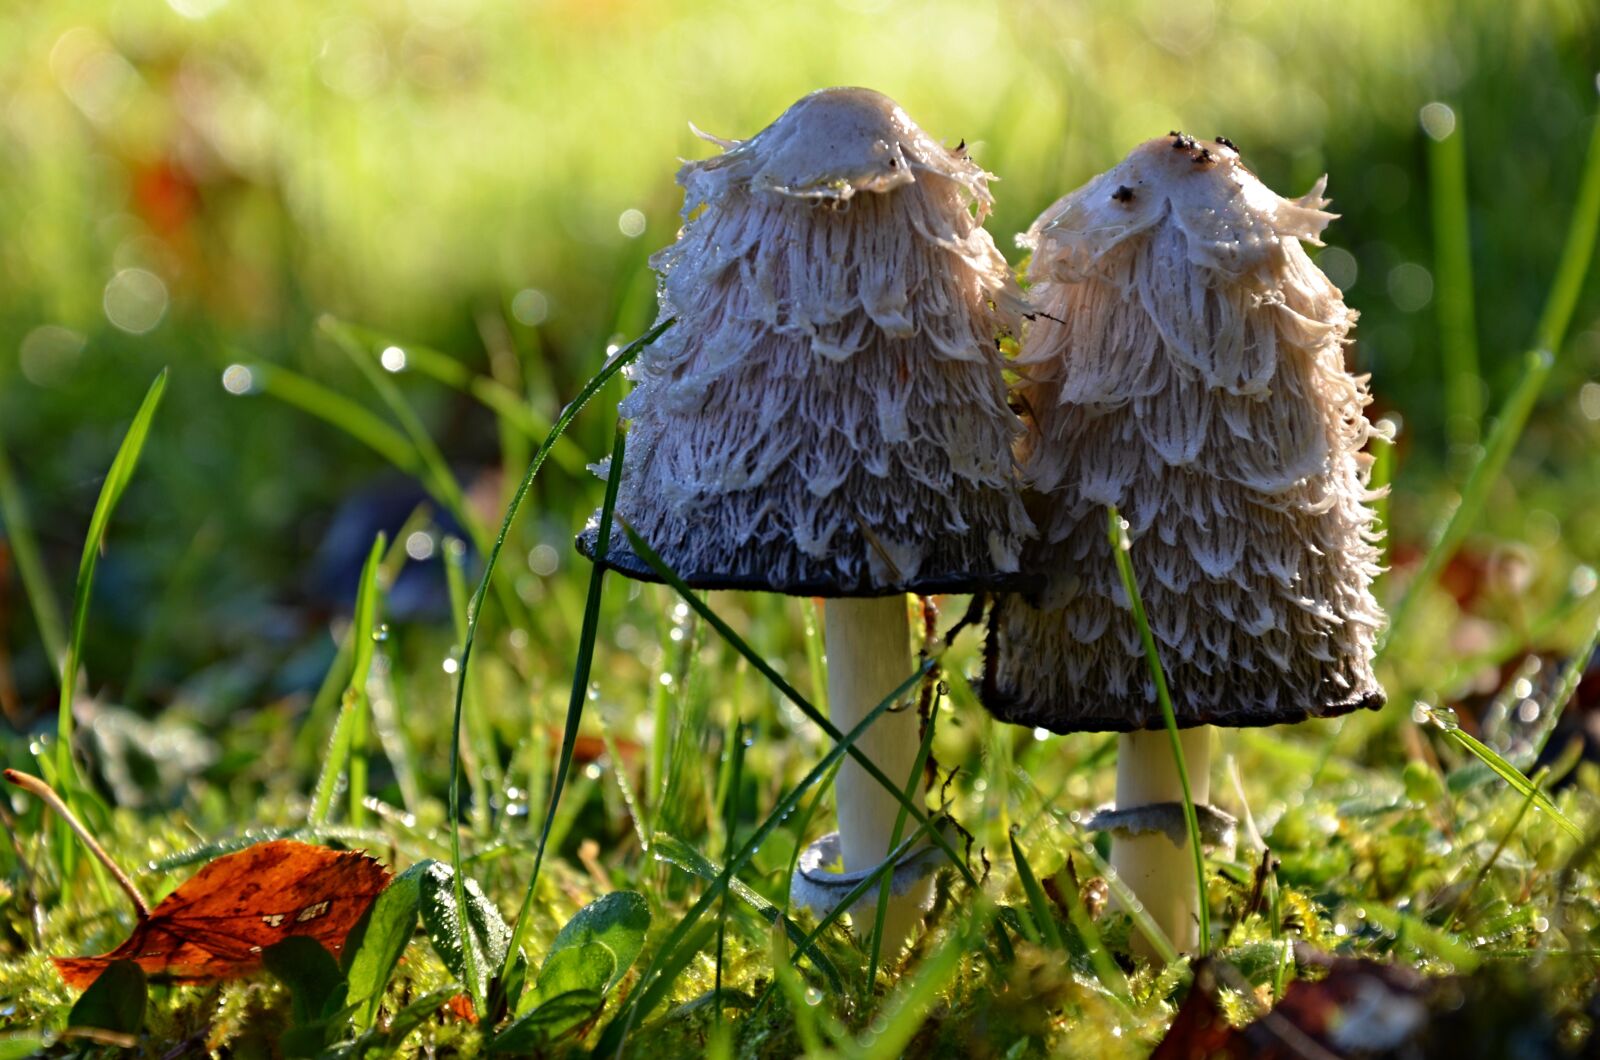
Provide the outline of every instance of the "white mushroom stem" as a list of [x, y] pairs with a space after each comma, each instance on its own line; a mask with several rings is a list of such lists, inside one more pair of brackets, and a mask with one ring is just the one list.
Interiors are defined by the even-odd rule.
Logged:
[[[1180, 845], [1158, 831], [1127, 838], [1118, 837], [1113, 841], [1112, 866], [1180, 953], [1194, 953], [1199, 942], [1198, 891], [1192, 846], [1188, 838]], [[1116, 808], [1121, 811], [1157, 803], [1182, 803], [1184, 794], [1168, 734], [1164, 729], [1126, 733], [1119, 738], [1116, 796]], [[1197, 805], [1209, 803], [1209, 771], [1212, 727], [1200, 726], [1179, 731], [1193, 801]], [[1155, 952], [1136, 929], [1132, 940], [1135, 951], [1150, 957]]]
[[[909, 622], [905, 595], [829, 599], [824, 610], [830, 720], [844, 733], [855, 727], [912, 672]], [[834, 782], [843, 865], [846, 872], [868, 870], [885, 860], [895, 845], [891, 841], [901, 803], [853, 759], [846, 757]], [[905, 785], [914, 767], [921, 739], [918, 712], [906, 704], [883, 713], [854, 744], [898, 785]], [[886, 959], [895, 955], [914, 934], [931, 892], [931, 879], [916, 883], [906, 894], [890, 897], [880, 952]], [[852, 910], [852, 922], [858, 938], [870, 936], [879, 892], [875, 889]], [[908, 816], [902, 840], [917, 826]]]

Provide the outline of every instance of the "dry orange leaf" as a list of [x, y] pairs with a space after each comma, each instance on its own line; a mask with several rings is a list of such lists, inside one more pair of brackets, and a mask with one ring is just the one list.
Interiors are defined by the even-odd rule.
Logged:
[[113, 960], [133, 959], [146, 973], [177, 982], [198, 982], [238, 977], [260, 970], [262, 949], [291, 936], [311, 936], [337, 957], [350, 930], [387, 883], [390, 874], [379, 862], [361, 852], [340, 852], [292, 840], [274, 840], [216, 858], [159, 903], [147, 917], [141, 917], [127, 940], [109, 953], [96, 957], [52, 958], [64, 981], [73, 988], [87, 988]]

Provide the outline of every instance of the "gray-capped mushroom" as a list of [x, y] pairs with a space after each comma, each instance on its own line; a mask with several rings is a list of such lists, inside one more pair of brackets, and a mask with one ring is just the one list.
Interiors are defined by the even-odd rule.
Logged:
[[[1038, 312], [1018, 359], [1029, 428], [1018, 450], [1026, 481], [1037, 494], [1040, 537], [1025, 563], [1038, 577], [1028, 592], [999, 597], [992, 612], [984, 703], [1000, 719], [1059, 732], [1121, 731], [1117, 807], [1182, 799], [1156, 693], [1108, 540], [1106, 505], [1116, 505], [1126, 522], [1133, 564], [1172, 695], [1196, 802], [1208, 799], [1209, 726], [1272, 725], [1383, 705], [1372, 670], [1375, 637], [1385, 619], [1369, 590], [1379, 562], [1370, 501], [1366, 380], [1347, 371], [1343, 352], [1355, 314], [1305, 252], [1334, 215], [1324, 212], [1323, 182], [1296, 201], [1277, 196], [1244, 166], [1232, 144], [1173, 134], [1138, 147], [1121, 163], [1046, 209], [1021, 242], [1033, 249], [1031, 295]], [[1187, 846], [1156, 835], [1117, 842], [1114, 864], [1181, 949], [1195, 943], [1193, 866]]]
[[[906, 593], [970, 592], [994, 587], [1014, 576], [1032, 525], [1019, 498], [1012, 448], [1022, 424], [1008, 406], [998, 336], [1018, 330], [1021, 302], [1007, 267], [981, 223], [989, 210], [988, 175], [964, 153], [935, 141], [886, 96], [849, 87], [809, 94], [749, 141], [720, 141], [724, 154], [684, 165], [677, 179], [687, 190], [682, 233], [651, 262], [661, 275], [661, 313], [680, 322], [638, 360], [622, 412], [632, 422], [616, 511], [692, 587], [824, 596], [830, 711], [840, 730], [851, 728], [912, 672]], [[900, 804], [848, 758], [836, 778], [842, 860], [847, 873], [870, 869], [885, 858]], [[857, 744], [889, 777], [909, 779], [919, 742], [915, 710], [884, 714]], [[924, 885], [894, 899], [885, 941], [908, 938], [928, 890]], [[615, 542], [604, 562], [630, 577], [654, 578], [649, 566]], [[579, 546], [593, 553], [592, 531]]]

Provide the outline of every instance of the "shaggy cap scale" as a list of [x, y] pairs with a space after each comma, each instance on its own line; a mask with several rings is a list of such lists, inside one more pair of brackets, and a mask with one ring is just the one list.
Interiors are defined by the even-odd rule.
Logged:
[[[997, 584], [1018, 568], [1021, 546], [1033, 531], [1016, 489], [1012, 447], [1022, 423], [1008, 408], [997, 336], [1018, 330], [1020, 301], [1004, 260], [981, 225], [988, 209], [987, 173], [921, 131], [892, 100], [866, 89], [833, 89], [808, 95], [748, 142], [723, 142], [725, 154], [682, 167], [685, 223], [677, 241], [651, 260], [662, 276], [659, 312], [680, 322], [640, 356], [622, 413], [632, 421], [617, 511], [691, 585], [825, 595], [874, 595], [906, 591], [969, 591]], [[651, 576], [637, 557], [614, 544], [607, 562], [626, 574]]]
[[1107, 539], [1105, 505], [1116, 504], [1129, 525], [1133, 564], [1182, 726], [1279, 724], [1383, 704], [1370, 662], [1383, 616], [1369, 590], [1379, 559], [1370, 508], [1366, 379], [1346, 372], [1343, 351], [1355, 314], [1304, 252], [1334, 215], [1324, 212], [1323, 182], [1297, 201], [1277, 197], [1244, 166], [1232, 146], [1175, 135], [1139, 146], [1124, 162], [1048, 208], [1021, 242], [1033, 248], [1031, 295], [1040, 312], [1018, 360], [1030, 424], [1018, 451], [1027, 481], [1039, 494], [1041, 535], [1027, 568], [1041, 573], [1030, 593], [999, 598], [991, 615], [985, 702], [1000, 719], [1058, 731], [1128, 731], [1162, 726], [1156, 694]]

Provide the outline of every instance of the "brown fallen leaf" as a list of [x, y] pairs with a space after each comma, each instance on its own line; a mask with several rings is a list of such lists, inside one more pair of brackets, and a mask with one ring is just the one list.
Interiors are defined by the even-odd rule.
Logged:
[[274, 840], [214, 859], [159, 903], [148, 915], [142, 914], [127, 941], [102, 956], [52, 959], [66, 984], [77, 989], [87, 988], [113, 960], [133, 959], [146, 973], [177, 982], [199, 982], [244, 976], [261, 969], [261, 950], [290, 936], [311, 936], [337, 958], [350, 930], [385, 886], [391, 874], [376, 860], [360, 852], [340, 852], [292, 840]]

